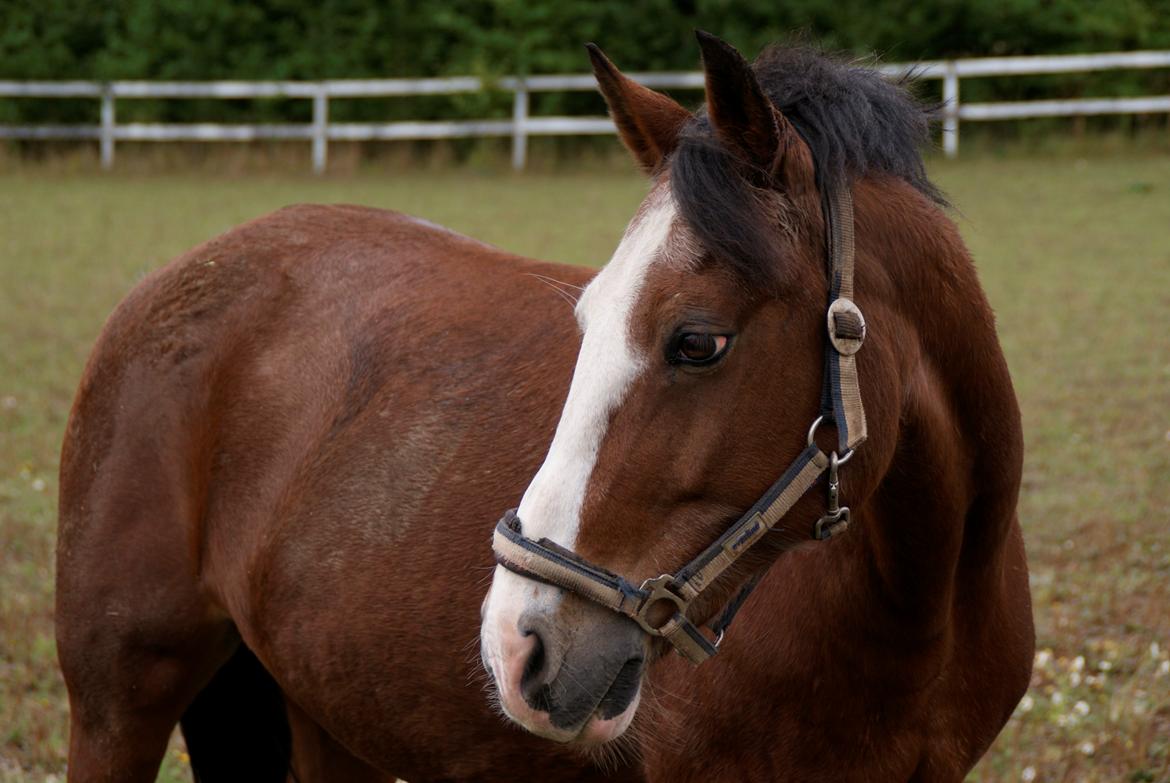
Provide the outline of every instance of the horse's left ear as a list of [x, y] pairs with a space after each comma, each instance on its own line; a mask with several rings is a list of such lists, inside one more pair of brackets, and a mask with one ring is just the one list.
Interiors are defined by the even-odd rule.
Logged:
[[622, 74], [594, 43], [586, 44], [600, 90], [607, 104], [622, 141], [645, 171], [649, 173], [654, 172], [675, 148], [683, 125], [692, 117], [691, 113], [669, 97], [643, 86]]
[[736, 156], [775, 179], [780, 186], [790, 188], [807, 186], [813, 182], [813, 164], [810, 150], [795, 129], [766, 95], [750, 65], [736, 49], [717, 37], [703, 31], [695, 31], [701, 49], [705, 76], [707, 109], [710, 121], [718, 138]]

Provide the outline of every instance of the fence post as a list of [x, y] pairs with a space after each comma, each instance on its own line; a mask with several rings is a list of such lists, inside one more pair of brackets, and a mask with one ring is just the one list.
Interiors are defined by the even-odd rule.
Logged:
[[515, 89], [513, 111], [512, 154], [512, 165], [514, 170], [523, 170], [526, 164], [527, 148], [527, 121], [529, 109], [529, 94], [526, 83], [523, 79], [519, 79]]
[[321, 84], [313, 96], [312, 157], [312, 163], [314, 174], [323, 174], [327, 166], [328, 121], [328, 95], [325, 87]]
[[103, 85], [101, 101], [100, 122], [100, 154], [101, 166], [103, 170], [111, 170], [114, 161], [115, 129], [115, 118], [114, 95], [112, 85], [107, 83]]
[[955, 158], [958, 152], [959, 138], [959, 107], [960, 101], [958, 68], [955, 61], [947, 61], [943, 83], [944, 118], [943, 127], [943, 146], [946, 157]]

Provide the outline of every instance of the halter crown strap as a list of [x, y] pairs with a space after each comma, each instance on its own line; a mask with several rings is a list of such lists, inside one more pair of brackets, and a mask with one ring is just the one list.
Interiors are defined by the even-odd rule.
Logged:
[[[714, 655], [728, 623], [759, 578], [753, 578], [733, 601], [716, 626], [717, 639], [712, 643], [686, 616], [692, 603], [745, 553], [778, 525], [792, 507], [828, 470], [829, 512], [815, 523], [809, 535], [791, 537], [779, 545], [782, 552], [809, 538], [822, 540], [844, 531], [849, 525], [849, 509], [838, 505], [838, 468], [866, 438], [866, 422], [860, 394], [855, 357], [865, 338], [865, 320], [853, 300], [854, 251], [852, 197], [847, 187], [836, 189], [824, 202], [828, 249], [829, 297], [822, 410], [809, 432], [807, 446], [762, 497], [713, 543], [675, 573], [647, 579], [638, 586], [545, 538], [535, 540], [525, 537], [515, 509], [508, 511], [496, 526], [492, 546], [498, 563], [517, 574], [568, 590], [636, 621], [648, 635], [663, 637], [695, 665]], [[838, 450], [825, 455], [813, 437], [822, 421], [834, 422], [838, 435]]]
[[827, 322], [829, 340], [826, 350], [826, 383], [822, 400], [822, 413], [837, 425], [839, 454], [846, 455], [867, 437], [865, 413], [861, 399], [855, 356], [865, 339], [866, 329], [864, 317], [854, 302], [854, 223], [852, 198], [847, 188], [841, 187], [825, 200], [825, 213], [828, 226], [830, 292]]

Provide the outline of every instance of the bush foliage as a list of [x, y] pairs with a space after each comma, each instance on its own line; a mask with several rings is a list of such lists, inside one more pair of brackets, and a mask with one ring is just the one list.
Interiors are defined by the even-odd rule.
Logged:
[[[766, 44], [798, 34], [834, 49], [896, 61], [953, 57], [1170, 48], [1170, 0], [834, 0], [642, 0], [438, 0], [426, 3], [387, 0], [0, 0], [0, 79], [150, 79], [157, 80], [358, 78], [582, 72], [588, 67], [581, 44], [596, 40], [624, 70], [694, 69], [699, 64], [693, 29], [715, 31], [751, 56]], [[335, 101], [337, 118], [444, 118], [508, 113], [506, 96], [487, 95], [387, 101]], [[220, 102], [133, 102], [118, 114], [139, 119], [307, 119], [305, 101]], [[93, 121], [98, 111], [94, 101], [0, 101], [0, 122]], [[1053, 77], [1034, 80], [982, 80], [971, 87], [979, 97], [1024, 97], [1035, 91], [1053, 93]], [[1124, 74], [1122, 92], [1166, 91], [1166, 74]], [[1057, 94], [1092, 94], [1099, 76], [1055, 78]], [[568, 110], [593, 96], [545, 96], [542, 110]], [[1108, 92], [1118, 94], [1116, 76]]]

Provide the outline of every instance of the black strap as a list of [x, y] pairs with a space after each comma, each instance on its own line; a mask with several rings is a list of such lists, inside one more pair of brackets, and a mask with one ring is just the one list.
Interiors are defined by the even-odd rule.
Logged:
[[765, 571], [761, 570], [749, 579], [723, 611], [718, 620], [709, 627], [717, 638], [721, 638], [747, 599], [762, 579]]

